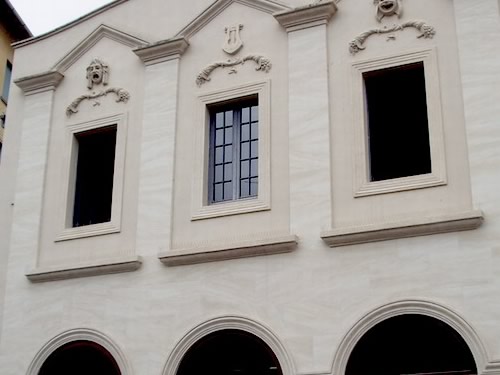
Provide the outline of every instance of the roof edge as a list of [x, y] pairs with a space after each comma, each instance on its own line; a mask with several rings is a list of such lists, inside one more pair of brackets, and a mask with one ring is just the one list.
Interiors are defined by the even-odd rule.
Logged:
[[28, 35], [28, 38], [33, 36], [32, 32], [30, 30], [21, 17], [9, 0], [4, 0], [4, 2], [10, 10], [14, 15], [16, 19], [15, 21], [18, 23], [21, 28], [25, 30]]
[[12, 47], [15, 49], [38, 42], [53, 36], [83, 22], [108, 10], [129, 1], [130, 0], [116, 0], [112, 2], [94, 10], [78, 18], [55, 29], [42, 34], [38, 36], [32, 37], [12, 44]]

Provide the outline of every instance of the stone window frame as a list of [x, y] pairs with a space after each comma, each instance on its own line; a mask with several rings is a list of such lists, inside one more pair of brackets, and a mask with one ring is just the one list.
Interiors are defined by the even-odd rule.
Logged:
[[[269, 79], [239, 85], [215, 91], [203, 93], [198, 96], [198, 119], [197, 126], [203, 126], [195, 128], [194, 143], [195, 157], [194, 161], [195, 165], [192, 188], [192, 210], [191, 221], [245, 213], [267, 210], [271, 209], [271, 177], [270, 173], [271, 165], [270, 155], [271, 135], [271, 116], [270, 83]], [[210, 118], [208, 106], [247, 97], [252, 95], [257, 95], [259, 108], [259, 162], [258, 166], [259, 174], [258, 196], [209, 204], [208, 199], [208, 188], [210, 128]]]
[[[361, 61], [352, 63], [354, 134], [354, 148], [355, 152], [354, 165], [354, 177], [353, 194], [355, 198], [374, 195], [447, 185], [443, 122], [440, 84], [438, 67], [437, 52], [435, 48], [429, 48]], [[368, 128], [363, 73], [415, 63], [423, 62], [424, 68], [425, 84], [427, 104], [429, 136], [431, 160], [431, 172], [426, 174], [376, 181], [369, 181], [369, 153], [367, 141]], [[390, 100], [387, 107], [390, 112]]]
[[[60, 195], [64, 200], [60, 202], [59, 225], [59, 230], [54, 241], [56, 242], [120, 232], [121, 228], [122, 204], [125, 167], [125, 161], [127, 130], [127, 113], [121, 113], [83, 122], [68, 125], [66, 129], [66, 165], [62, 176], [63, 182], [63, 189]], [[77, 146], [76, 134], [95, 129], [116, 125], [117, 132], [116, 136], [115, 155], [111, 215], [111, 220], [107, 222], [76, 227], [72, 227], [72, 216], [74, 205], [74, 192], [76, 181], [76, 172], [78, 151]]]

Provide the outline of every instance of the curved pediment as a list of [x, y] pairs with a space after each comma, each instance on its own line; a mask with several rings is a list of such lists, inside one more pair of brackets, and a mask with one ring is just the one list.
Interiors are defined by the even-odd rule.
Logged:
[[239, 3], [244, 5], [261, 11], [270, 14], [292, 10], [294, 8], [275, 0], [217, 0], [180, 31], [176, 35], [176, 37], [183, 37], [188, 39], [195, 34], [214, 19], [219, 14], [233, 3]]
[[101, 24], [90, 34], [53, 66], [51, 70], [63, 73], [81, 57], [102, 39], [107, 38], [132, 48], [138, 48], [143, 47], [149, 44], [148, 42], [116, 29], [106, 25]]

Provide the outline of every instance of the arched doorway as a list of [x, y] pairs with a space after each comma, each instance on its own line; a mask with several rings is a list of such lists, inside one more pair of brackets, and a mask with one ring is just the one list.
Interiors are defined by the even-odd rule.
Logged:
[[234, 329], [225, 329], [210, 333], [199, 340], [188, 350], [182, 359], [178, 368], [177, 375], [213, 374], [222, 375], [248, 375], [252, 374], [273, 375], [282, 375], [282, 369], [276, 356], [266, 343], [256, 336], [245, 331]]
[[93, 374], [100, 375], [121, 375], [119, 367], [116, 361], [108, 351], [100, 345], [91, 341], [80, 340], [67, 343], [61, 346], [51, 353], [40, 368], [39, 375], [68, 375], [66, 374], [81, 375]]
[[389, 375], [416, 374], [465, 375], [478, 374], [474, 358], [468, 346], [460, 334], [443, 321], [429, 316], [417, 314], [406, 314], [391, 317], [376, 324], [361, 337], [352, 350], [347, 363], [345, 375], [369, 375], [378, 374]]

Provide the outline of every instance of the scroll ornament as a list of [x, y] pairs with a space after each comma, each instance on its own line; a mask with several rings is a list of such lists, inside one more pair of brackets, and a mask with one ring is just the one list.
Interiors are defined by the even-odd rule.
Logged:
[[[232, 59], [226, 60], [228, 61], [215, 62], [209, 65], [205, 68], [197, 75], [196, 80], [196, 84], [199, 86], [211, 80], [209, 76], [215, 69], [220, 68], [233, 67], [241, 64], [242, 65], [248, 60], [254, 61], [258, 66], [254, 69], [257, 71], [269, 72], [272, 66], [270, 59], [261, 55], [248, 55], [241, 58]], [[229, 73], [236, 73], [236, 69], [232, 68]]]
[[436, 33], [435, 28], [428, 24], [423, 21], [410, 21], [404, 23], [400, 25], [394, 25], [391, 27], [385, 27], [381, 29], [373, 29], [365, 32], [361, 34], [354, 39], [349, 43], [349, 50], [351, 54], [355, 54], [365, 49], [364, 42], [371, 36], [375, 34], [385, 34], [403, 30], [406, 28], [414, 28], [418, 30], [421, 34], [416, 37], [421, 38], [432, 39]]
[[[126, 103], [129, 100], [130, 96], [129, 92], [123, 89], [119, 88], [111, 88], [95, 93], [82, 95], [77, 98], [68, 106], [66, 110], [66, 114], [68, 117], [78, 112], [78, 107], [81, 102], [85, 100], [89, 100], [96, 99], [103, 96], [107, 96], [107, 94], [112, 93], [116, 94], [117, 97], [116, 102], [122, 102]], [[95, 101], [94, 105], [99, 105], [99, 103]]]

